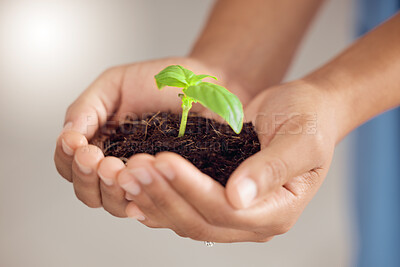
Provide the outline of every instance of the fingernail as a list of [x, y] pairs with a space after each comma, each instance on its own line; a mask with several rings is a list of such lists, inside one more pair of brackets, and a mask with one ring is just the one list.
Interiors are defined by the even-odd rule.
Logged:
[[82, 165], [75, 157], [75, 162], [78, 167], [78, 168], [82, 173], [86, 174], [90, 174], [92, 171], [93, 170], [89, 167]]
[[128, 217], [134, 219], [135, 219], [139, 221], [144, 221], [145, 219], [146, 218], [142, 215], [138, 214], [134, 215]]
[[150, 175], [146, 169], [142, 168], [137, 168], [135, 169], [130, 169], [129, 172], [134, 176], [135, 176], [140, 183], [146, 185], [150, 184], [152, 181], [152, 179]]
[[112, 186], [114, 183], [112, 179], [104, 177], [99, 171], [98, 174], [100, 178], [103, 182], [105, 184], [108, 186]]
[[74, 150], [68, 146], [68, 145], [63, 138], [61, 141], [63, 152], [69, 156], [73, 156], [74, 152]]
[[175, 178], [175, 174], [171, 167], [167, 163], [163, 162], [156, 162], [154, 165], [155, 168], [169, 180], [173, 180]]
[[140, 186], [134, 182], [129, 182], [125, 184], [121, 184], [121, 187], [130, 194], [135, 196], [139, 194], [141, 190]]
[[129, 201], [133, 201], [133, 198], [131, 194], [129, 193], [125, 193], [125, 199]]
[[138, 215], [134, 218], [140, 221], [144, 221], [145, 219], [146, 218], [142, 215]]
[[129, 209], [131, 210], [127, 210], [127, 216], [130, 218], [135, 219], [141, 221], [145, 220], [145, 216], [139, 211], [136, 209]]
[[256, 184], [252, 179], [248, 178], [243, 178], [237, 185], [239, 197], [243, 207], [246, 208], [250, 206], [250, 205], [257, 195], [257, 186]]

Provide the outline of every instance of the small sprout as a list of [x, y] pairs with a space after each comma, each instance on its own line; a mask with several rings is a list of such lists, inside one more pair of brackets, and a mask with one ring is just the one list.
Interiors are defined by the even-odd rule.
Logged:
[[182, 110], [183, 110], [179, 133], [179, 137], [183, 136], [185, 132], [189, 110], [192, 108], [192, 102], [197, 103], [198, 102], [220, 116], [228, 123], [235, 133], [239, 134], [241, 132], [243, 125], [243, 108], [241, 103], [237, 96], [233, 94], [223, 87], [215, 84], [201, 81], [205, 78], [210, 77], [216, 80], [218, 78], [208, 75], [196, 75], [191, 71], [179, 65], [172, 65], [167, 67], [155, 76], [155, 78], [158, 89], [162, 89], [166, 86], [177, 87], [182, 88], [182, 93], [177, 95], [182, 99]]

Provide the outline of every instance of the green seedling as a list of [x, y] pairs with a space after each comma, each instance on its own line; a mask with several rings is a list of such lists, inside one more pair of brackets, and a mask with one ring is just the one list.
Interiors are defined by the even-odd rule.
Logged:
[[218, 78], [208, 75], [196, 75], [191, 71], [179, 65], [172, 65], [167, 67], [155, 76], [157, 86], [160, 90], [166, 86], [182, 88], [182, 92], [178, 95], [182, 100], [182, 111], [183, 109], [179, 133], [179, 137], [183, 136], [185, 132], [189, 110], [192, 108], [192, 102], [197, 103], [198, 102], [220, 116], [228, 123], [235, 133], [239, 134], [241, 132], [243, 125], [243, 108], [241, 103], [237, 96], [233, 94], [223, 87], [215, 84], [201, 81], [205, 78], [210, 77], [216, 80]]

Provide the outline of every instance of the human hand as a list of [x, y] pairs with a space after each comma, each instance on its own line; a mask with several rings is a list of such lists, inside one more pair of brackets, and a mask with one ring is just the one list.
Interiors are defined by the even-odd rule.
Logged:
[[226, 242], [242, 242], [246, 241], [265, 242], [275, 236], [286, 232], [292, 227], [307, 204], [317, 191], [328, 171], [337, 138], [337, 132], [335, 120], [335, 99], [329, 91], [323, 91], [305, 82], [300, 81], [265, 90], [246, 108], [246, 117], [251, 119], [256, 126], [262, 148], [260, 152], [245, 160], [232, 175], [225, 188], [203, 173], [177, 154], [166, 152], [160, 153], [155, 156], [140, 154], [134, 156], [129, 160], [126, 168], [119, 173], [118, 182], [129, 194], [129, 198], [133, 200], [127, 207], [126, 211], [129, 217], [136, 218], [149, 227], [171, 229], [181, 236], [203, 241]]
[[[125, 192], [116, 184], [115, 179], [117, 175], [124, 167], [123, 161], [109, 156], [105, 158], [102, 152], [97, 146], [87, 144], [101, 125], [102, 126], [111, 118], [124, 119], [126, 115], [139, 116], [144, 113], [163, 111], [180, 112], [180, 100], [178, 96], [179, 90], [172, 89], [159, 91], [155, 86], [154, 75], [167, 66], [173, 64], [179, 64], [187, 67], [199, 74], [212, 74], [221, 77], [220, 82], [223, 86], [224, 74], [219, 70], [211, 69], [198, 60], [187, 58], [172, 58], [145, 62], [112, 68], [103, 73], [87, 90], [83, 92], [73, 104], [68, 108], [65, 119], [65, 127], [58, 139], [54, 159], [57, 170], [64, 178], [73, 183], [74, 189], [77, 197], [88, 206], [94, 208], [103, 206], [110, 213], [119, 217], [126, 217], [125, 208], [128, 202], [125, 198]], [[246, 93], [237, 86], [230, 84], [230, 88], [246, 102]], [[192, 110], [201, 114], [205, 109], [199, 105], [194, 105]]]

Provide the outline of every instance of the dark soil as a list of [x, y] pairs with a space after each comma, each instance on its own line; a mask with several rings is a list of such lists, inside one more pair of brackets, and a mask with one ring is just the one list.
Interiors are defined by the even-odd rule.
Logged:
[[143, 119], [135, 120], [129, 117], [117, 127], [104, 129], [92, 140], [92, 143], [100, 147], [106, 156], [113, 156], [118, 157], [126, 162], [128, 158], [137, 153], [147, 153], [153, 155], [162, 151], [168, 151], [177, 153], [188, 160], [203, 172], [225, 186], [230, 175], [245, 159], [254, 154], [260, 150], [260, 144], [252, 123], [245, 123], [242, 132], [238, 135], [227, 125], [208, 119], [194, 115], [189, 115], [186, 131], [184, 137], [178, 137], [180, 122], [180, 115], [168, 113], [156, 113], [158, 114], [144, 115]]

